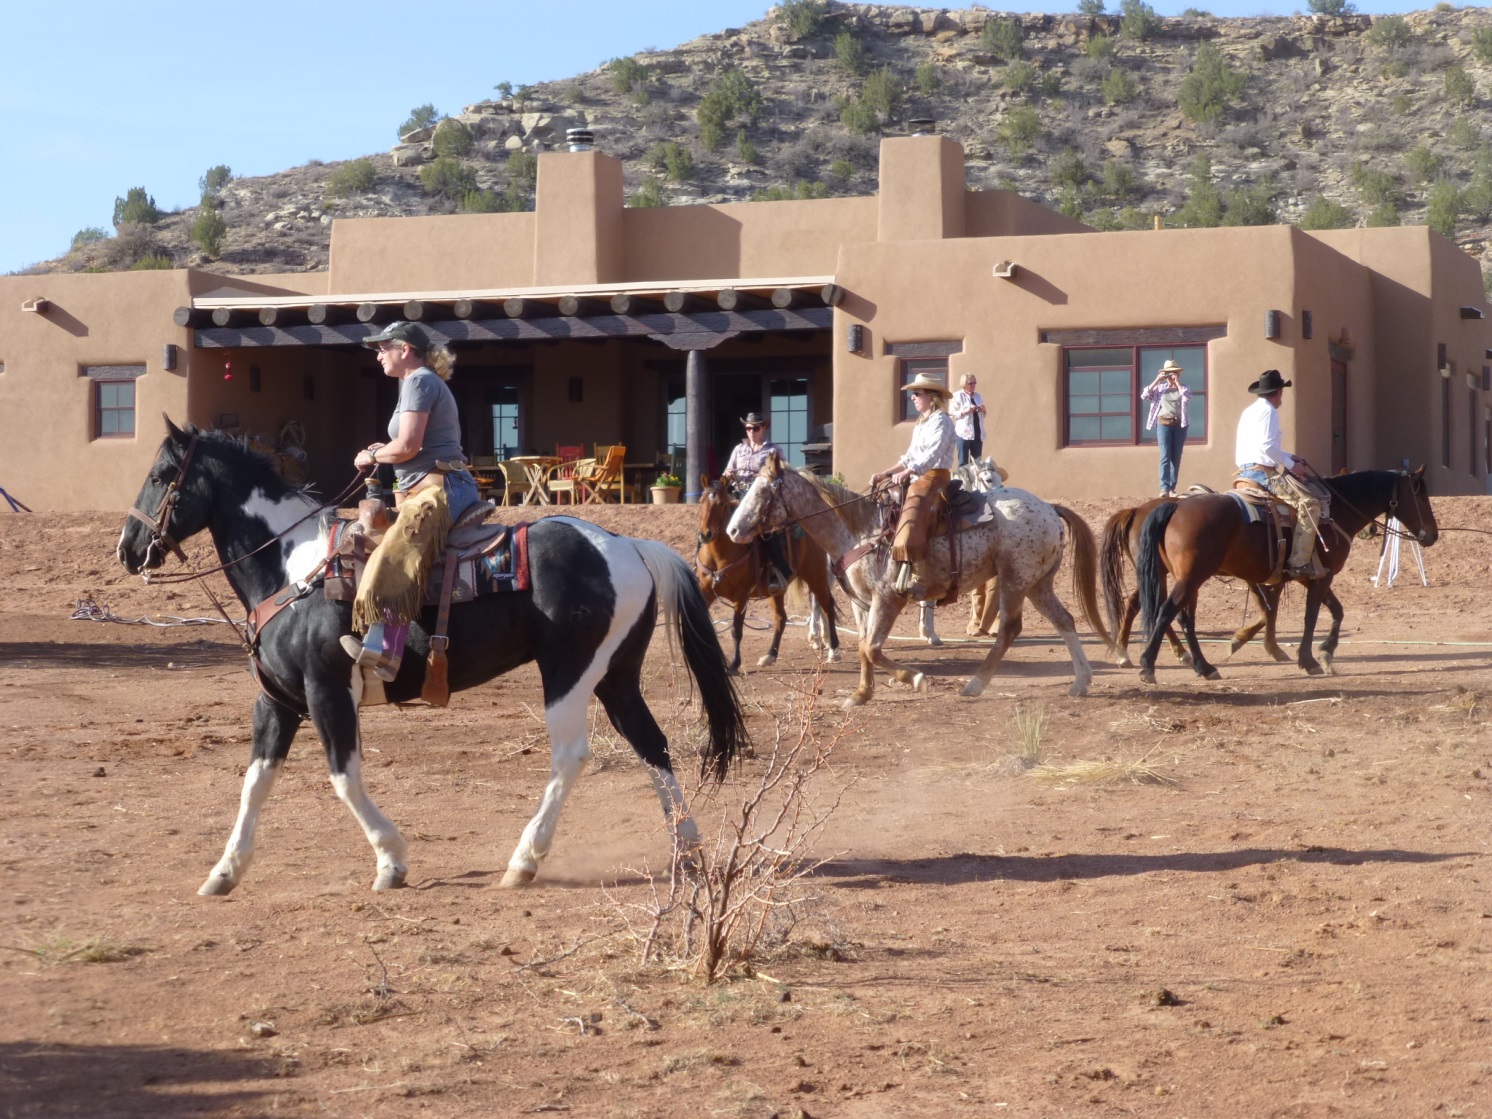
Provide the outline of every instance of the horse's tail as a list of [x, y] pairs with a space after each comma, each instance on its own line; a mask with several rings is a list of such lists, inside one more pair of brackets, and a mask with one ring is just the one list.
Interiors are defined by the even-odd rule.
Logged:
[[1142, 528], [1138, 554], [1136, 558], [1138, 586], [1142, 611], [1143, 624], [1147, 637], [1153, 633], [1162, 606], [1166, 569], [1161, 557], [1161, 546], [1167, 528], [1180, 503], [1167, 502], [1157, 507], [1146, 520]]
[[1073, 510], [1059, 504], [1053, 507], [1067, 526], [1073, 542], [1073, 572], [1074, 592], [1081, 605], [1082, 611], [1091, 628], [1102, 638], [1106, 646], [1112, 649], [1113, 640], [1105, 626], [1097, 600], [1097, 567], [1098, 551], [1094, 536], [1087, 522]]
[[651, 574], [671, 647], [677, 637], [690, 676], [699, 689], [709, 731], [702, 759], [702, 771], [717, 782], [724, 780], [733, 762], [750, 750], [750, 738], [746, 729], [741, 704], [703, 596], [688, 564], [669, 546], [658, 541], [635, 539], [631, 541]]
[[1111, 632], [1117, 636], [1121, 629], [1123, 602], [1125, 597], [1124, 570], [1126, 557], [1130, 559], [1128, 543], [1137, 508], [1126, 508], [1118, 511], [1110, 517], [1103, 531], [1100, 552], [1101, 574], [1107, 619]]

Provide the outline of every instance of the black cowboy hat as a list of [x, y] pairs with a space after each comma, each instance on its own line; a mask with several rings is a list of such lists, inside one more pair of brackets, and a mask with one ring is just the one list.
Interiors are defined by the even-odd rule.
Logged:
[[1268, 369], [1258, 379], [1250, 385], [1248, 390], [1251, 394], [1266, 396], [1292, 385], [1292, 381], [1283, 379], [1279, 371], [1275, 369]]
[[746, 416], [741, 419], [742, 424], [748, 426], [764, 425], [769, 422], [764, 416], [757, 412], [751, 410]]

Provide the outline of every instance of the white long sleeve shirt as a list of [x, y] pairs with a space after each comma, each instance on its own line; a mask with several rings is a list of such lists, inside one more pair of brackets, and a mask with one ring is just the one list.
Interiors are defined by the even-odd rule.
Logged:
[[955, 439], [953, 422], [946, 412], [939, 410], [932, 412], [914, 427], [911, 444], [907, 452], [899, 459], [900, 464], [910, 470], [914, 477], [935, 469], [951, 470], [955, 455]]
[[1240, 467], [1250, 463], [1289, 469], [1294, 466], [1295, 457], [1281, 447], [1281, 430], [1277, 410], [1265, 397], [1260, 397], [1242, 412], [1237, 429], [1235, 448], [1235, 463]]

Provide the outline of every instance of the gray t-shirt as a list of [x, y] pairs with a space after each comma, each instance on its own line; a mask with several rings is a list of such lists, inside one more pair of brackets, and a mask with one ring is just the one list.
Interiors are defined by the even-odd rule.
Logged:
[[465, 458], [461, 447], [459, 415], [454, 397], [446, 384], [430, 368], [422, 368], [405, 377], [401, 382], [399, 400], [389, 425], [389, 439], [397, 438], [400, 428], [400, 415], [403, 411], [429, 413], [422, 447], [411, 459], [395, 465], [395, 474], [400, 487], [417, 480], [432, 469], [437, 461]]

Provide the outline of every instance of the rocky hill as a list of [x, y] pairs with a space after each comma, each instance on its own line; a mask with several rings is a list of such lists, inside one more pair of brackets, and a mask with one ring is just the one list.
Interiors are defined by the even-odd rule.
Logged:
[[120, 227], [37, 271], [192, 265], [231, 273], [324, 269], [332, 218], [530, 208], [536, 152], [563, 143], [566, 127], [590, 127], [598, 148], [624, 159], [630, 205], [647, 205], [870, 193], [875, 190], [878, 138], [923, 117], [966, 146], [970, 187], [1011, 189], [1104, 228], [1148, 227], [1158, 215], [1168, 226], [1291, 221], [1310, 227], [1426, 222], [1453, 236], [1467, 251], [1491, 264], [1492, 136], [1482, 122], [1492, 90], [1492, 10], [1448, 6], [1401, 16], [1160, 18], [1140, 0], [1127, 0], [1124, 17], [1027, 15], [789, 0], [760, 21], [514, 92], [506, 86], [437, 126], [411, 129], [390, 151], [339, 164], [311, 164], [262, 178], [230, 180], [204, 201], [223, 222], [218, 244], [202, 236], [208, 210], [195, 208]]

